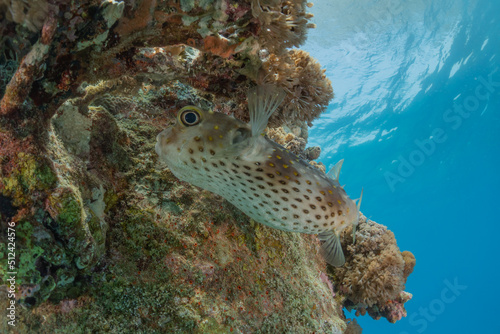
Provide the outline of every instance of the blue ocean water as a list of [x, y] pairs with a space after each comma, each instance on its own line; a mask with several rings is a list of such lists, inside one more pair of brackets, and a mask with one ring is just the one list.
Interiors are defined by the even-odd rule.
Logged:
[[409, 250], [416, 256], [417, 264], [406, 285], [406, 290], [415, 296], [406, 305], [408, 316], [394, 325], [383, 319], [376, 321], [367, 316], [357, 318], [366, 333], [500, 333], [500, 324], [497, 320], [497, 301], [500, 297], [498, 247], [500, 232], [500, 219], [497, 212], [500, 184], [500, 2], [492, 0], [418, 0], [414, 1], [390, 0], [332, 1], [319, 1], [311, 8], [317, 28], [310, 31], [308, 41], [303, 48], [321, 63], [332, 82], [336, 96], [326, 112], [310, 131], [309, 145], [320, 145], [323, 150], [319, 160], [329, 168], [341, 158], [345, 160], [340, 178], [351, 198], [357, 198], [362, 187], [364, 191], [361, 211], [368, 217], [389, 227], [395, 234], [401, 250]]

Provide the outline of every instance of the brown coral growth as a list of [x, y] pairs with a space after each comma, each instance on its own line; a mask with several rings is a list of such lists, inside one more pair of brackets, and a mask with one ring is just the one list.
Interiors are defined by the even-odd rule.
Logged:
[[[361, 216], [356, 233], [356, 241], [353, 245], [352, 227], [347, 228], [343, 234], [341, 239], [346, 258], [346, 264], [342, 267], [333, 269], [337, 290], [347, 298], [343, 305], [349, 309], [356, 309], [359, 313], [363, 314], [367, 311], [373, 318], [378, 319], [382, 316], [386, 317], [389, 321], [394, 322], [407, 315], [402, 305], [412, 297], [403, 291], [409, 274], [413, 271], [415, 260], [414, 256], [409, 252], [400, 252], [393, 233], [384, 226], [376, 223]], [[393, 317], [393, 313], [398, 314]]]

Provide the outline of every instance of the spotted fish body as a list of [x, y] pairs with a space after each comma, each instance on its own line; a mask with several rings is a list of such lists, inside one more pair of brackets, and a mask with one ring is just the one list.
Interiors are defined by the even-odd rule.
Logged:
[[331, 172], [333, 178], [327, 176], [284, 148], [261, 135], [271, 114], [282, 100], [281, 94], [271, 87], [258, 87], [249, 93], [249, 106], [251, 114], [251, 122], [247, 124], [227, 115], [210, 111], [205, 112], [196, 107], [189, 106], [180, 110], [176, 124], [160, 133], [157, 138], [156, 151], [175, 176], [182, 180], [222, 196], [257, 222], [283, 231], [317, 234], [323, 242], [322, 253], [330, 264], [337, 266], [344, 264], [344, 258], [338, 237], [339, 233], [350, 224], [357, 224], [359, 213], [357, 206], [347, 195], [338, 182], [339, 164]]

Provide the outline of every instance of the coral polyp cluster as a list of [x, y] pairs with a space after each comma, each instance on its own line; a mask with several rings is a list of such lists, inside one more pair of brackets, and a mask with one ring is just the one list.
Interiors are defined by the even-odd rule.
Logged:
[[352, 228], [347, 229], [343, 234], [342, 242], [343, 248], [347, 250], [345, 266], [333, 270], [335, 284], [340, 294], [345, 297], [343, 304], [348, 309], [354, 309], [361, 314], [367, 313], [375, 319], [384, 317], [393, 323], [399, 320], [407, 314], [403, 304], [411, 299], [412, 295], [404, 291], [405, 284], [415, 265], [415, 258], [412, 253], [407, 251], [401, 252], [398, 247], [393, 233], [384, 226], [376, 223], [362, 216], [356, 232], [356, 243], [352, 239]]

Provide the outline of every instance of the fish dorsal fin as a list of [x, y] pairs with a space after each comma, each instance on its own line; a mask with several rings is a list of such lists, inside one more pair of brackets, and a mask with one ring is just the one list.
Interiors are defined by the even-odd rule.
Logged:
[[340, 172], [344, 159], [341, 159], [341, 160], [337, 162], [333, 168], [327, 173], [327, 176], [337, 181], [339, 180], [339, 176]]
[[362, 201], [363, 193], [363, 188], [362, 188], [360, 196], [359, 200], [358, 198], [357, 207], [358, 211], [360, 210], [360, 206]]
[[356, 240], [355, 238], [356, 232], [356, 228], [359, 222], [359, 217], [360, 207], [363, 195], [363, 188], [362, 188], [360, 197], [357, 201], [356, 207], [357, 205], [358, 214], [356, 219], [353, 223], [352, 236], [353, 234], [353, 243], [354, 245]]
[[262, 135], [268, 123], [269, 118], [282, 102], [285, 96], [284, 90], [272, 85], [260, 85], [250, 89], [247, 96], [250, 115], [250, 123], [252, 131], [252, 136]]

